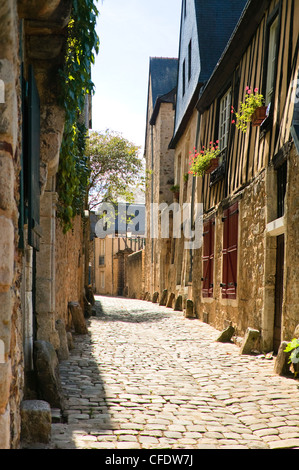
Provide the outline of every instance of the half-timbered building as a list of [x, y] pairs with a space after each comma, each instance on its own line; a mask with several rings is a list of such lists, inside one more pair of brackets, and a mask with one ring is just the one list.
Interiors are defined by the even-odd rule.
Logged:
[[[241, 337], [249, 326], [260, 331], [260, 347], [265, 351], [277, 351], [282, 340], [290, 340], [299, 319], [299, 271], [298, 254], [299, 218], [298, 115], [298, 55], [299, 3], [295, 0], [251, 0], [247, 4], [231, 37], [213, 73], [200, 93], [197, 105], [198, 132], [196, 138], [197, 150], [209, 146], [210, 142], [215, 143], [220, 151], [216, 170], [198, 177], [191, 177], [187, 201], [194, 199], [203, 204], [204, 217], [203, 240], [202, 248], [192, 252], [192, 291], [187, 294], [193, 297], [197, 316], [220, 329], [231, 323]], [[238, 128], [236, 116], [240, 109], [240, 104], [250, 94], [263, 94], [265, 114], [259, 123], [249, 122], [244, 132]]]

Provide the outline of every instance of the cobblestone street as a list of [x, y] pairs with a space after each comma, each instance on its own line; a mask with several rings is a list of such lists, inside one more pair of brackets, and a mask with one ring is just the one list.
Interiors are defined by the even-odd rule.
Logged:
[[239, 354], [239, 347], [234, 344], [226, 344], [215, 342], [220, 332], [200, 321], [185, 319], [182, 313], [148, 302], [123, 298], [97, 297], [97, 315], [88, 320], [89, 335], [74, 336], [75, 348], [71, 351], [69, 360], [61, 362], [60, 367], [64, 393], [66, 398], [66, 409], [67, 423], [52, 423], [52, 448], [70, 449], [254, 449], [299, 448], [299, 396], [298, 381], [277, 376], [273, 373], [274, 361], [256, 356], [243, 356]]

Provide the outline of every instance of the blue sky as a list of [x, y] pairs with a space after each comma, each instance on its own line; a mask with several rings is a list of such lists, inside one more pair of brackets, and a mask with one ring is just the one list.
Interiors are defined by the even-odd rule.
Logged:
[[181, 0], [99, 0], [97, 5], [100, 13], [97, 24], [97, 30], [100, 40], [100, 48], [95, 65], [92, 70], [92, 76], [96, 89], [93, 99], [93, 130], [100, 131], [107, 129], [119, 132], [126, 138], [143, 148], [145, 136], [145, 130], [148, 84], [149, 57], [178, 57]]

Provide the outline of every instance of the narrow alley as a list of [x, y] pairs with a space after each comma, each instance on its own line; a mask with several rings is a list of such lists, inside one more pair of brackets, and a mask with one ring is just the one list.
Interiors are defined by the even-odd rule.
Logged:
[[97, 315], [87, 319], [89, 335], [75, 335], [69, 360], [60, 362], [61, 378], [66, 401], [65, 422], [52, 422], [52, 433], [51, 448], [68, 449], [254, 449], [299, 448], [299, 438], [298, 381], [275, 375], [273, 371], [273, 361], [260, 356], [240, 355], [238, 345], [216, 342], [219, 332], [209, 325], [198, 320], [188, 320], [179, 312], [148, 302], [124, 298], [96, 297]]

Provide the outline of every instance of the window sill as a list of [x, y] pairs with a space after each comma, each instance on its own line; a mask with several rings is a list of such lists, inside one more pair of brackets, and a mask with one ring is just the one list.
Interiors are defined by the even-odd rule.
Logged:
[[272, 237], [276, 237], [285, 233], [285, 220], [284, 216], [281, 217], [267, 224], [266, 228], [266, 232], [268, 235]]

